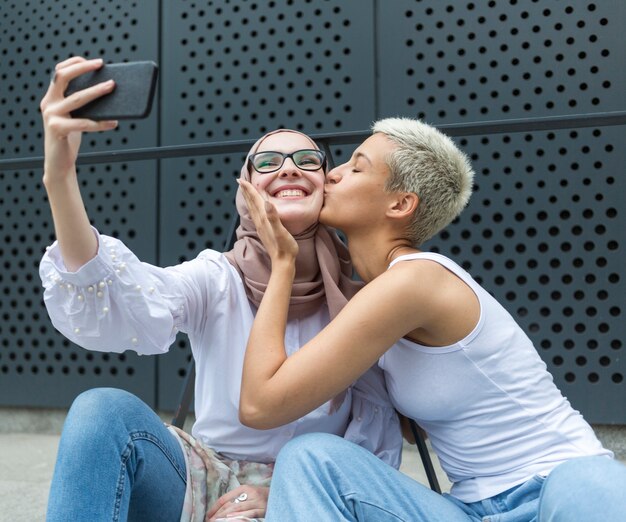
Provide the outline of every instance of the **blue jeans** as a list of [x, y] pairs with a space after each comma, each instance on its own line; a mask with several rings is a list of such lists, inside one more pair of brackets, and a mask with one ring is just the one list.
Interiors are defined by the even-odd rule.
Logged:
[[186, 487], [186, 469], [183, 453], [178, 442], [151, 408], [130, 393], [116, 389], [100, 388], [87, 391], [76, 398], [67, 416], [61, 438], [50, 493], [46, 520], [50, 522], [63, 521], [176, 521], [180, 519]]
[[293, 520], [300, 522], [340, 521], [405, 522], [578, 522], [616, 522], [625, 520], [626, 506], [626, 467], [608, 457], [584, 457], [561, 464], [546, 478], [535, 477], [526, 482], [487, 500], [466, 504], [448, 495], [439, 495], [387, 465], [365, 450], [338, 437], [326, 434], [309, 434], [297, 438], [287, 444], [279, 455], [274, 472], [266, 517], [267, 522]]

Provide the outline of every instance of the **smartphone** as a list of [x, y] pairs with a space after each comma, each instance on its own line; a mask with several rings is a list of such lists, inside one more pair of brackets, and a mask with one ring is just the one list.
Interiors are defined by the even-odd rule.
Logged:
[[71, 112], [72, 117], [102, 120], [140, 119], [149, 116], [154, 96], [158, 71], [158, 65], [151, 61], [137, 61], [139, 62], [117, 63], [105, 64], [98, 70], [86, 73], [76, 78], [70, 82], [65, 93], [66, 96], [78, 91], [110, 79], [114, 80], [116, 86], [112, 92], [93, 101], [76, 110]]

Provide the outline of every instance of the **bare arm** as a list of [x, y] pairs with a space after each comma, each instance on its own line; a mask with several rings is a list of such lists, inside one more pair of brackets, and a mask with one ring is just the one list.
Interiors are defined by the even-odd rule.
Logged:
[[274, 211], [265, 213], [266, 206], [250, 184], [241, 183], [260, 236], [267, 248], [269, 241], [274, 243], [268, 248], [272, 262], [272, 275], [251, 332], [245, 357], [240, 405], [240, 418], [244, 424], [259, 429], [268, 429], [297, 419], [342, 391], [374, 364], [381, 355], [398, 339], [419, 326], [417, 317], [424, 317], [416, 309], [421, 294], [407, 290], [405, 270], [396, 270], [385, 273], [361, 290], [323, 331], [288, 359], [284, 347], [284, 336], [289, 298], [294, 271], [292, 258], [288, 256], [278, 259], [283, 243], [283, 229]]
[[86, 60], [80, 57], [74, 57], [57, 64], [53, 78], [40, 106], [43, 119], [45, 138], [45, 156], [43, 182], [47, 192], [52, 214], [56, 234], [66, 268], [70, 271], [75, 271], [96, 255], [98, 246], [87, 215], [80, 192], [75, 165], [81, 139], [82, 132], [92, 132], [110, 130], [118, 126], [116, 121], [105, 121], [97, 122], [85, 119], [75, 119], [70, 116], [70, 112], [101, 96], [114, 90], [114, 83], [106, 82], [75, 93], [65, 98], [64, 93], [70, 81], [81, 74], [100, 68], [103, 60]]
[[[249, 341], [245, 358], [240, 406], [240, 417], [243, 423], [258, 429], [267, 429], [293, 421], [327, 401], [349, 386], [370, 367], [400, 338], [418, 326], [417, 315], [410, 313], [411, 306], [407, 301], [406, 280], [394, 274], [383, 274], [358, 293], [326, 328], [293, 355], [287, 358], [284, 349], [284, 332], [277, 321], [257, 316], [255, 324], [260, 326]], [[287, 292], [286, 277], [276, 270], [271, 293], [269, 287], [264, 299], [267, 309], [277, 311], [279, 299]], [[402, 310], [396, 305], [403, 302]]]

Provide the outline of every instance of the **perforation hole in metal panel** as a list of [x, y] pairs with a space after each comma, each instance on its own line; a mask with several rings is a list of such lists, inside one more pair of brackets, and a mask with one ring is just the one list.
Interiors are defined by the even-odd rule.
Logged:
[[381, 39], [382, 56], [393, 56], [394, 60], [382, 60], [380, 64], [382, 78], [394, 77], [396, 81], [382, 84], [381, 108], [383, 115], [411, 114], [432, 122], [476, 121], [536, 115], [572, 114], [623, 109], [624, 78], [622, 74], [621, 29], [626, 21], [626, 8], [624, 4], [575, 0], [557, 3], [509, 1], [469, 2], [409, 1], [387, 2], [381, 12], [380, 33], [397, 34], [402, 37]]
[[42, 244], [48, 239], [44, 223], [46, 218], [38, 204], [38, 199], [31, 187], [37, 183], [34, 173], [0, 172], [0, 234], [2, 246], [0, 248], [1, 269], [0, 274], [0, 287], [2, 294], [0, 301], [0, 335], [2, 347], [0, 351], [0, 373], [5, 378], [9, 372], [22, 375], [27, 375], [39, 372], [42, 368], [38, 354], [45, 351], [45, 335], [48, 331], [46, 313], [40, 309], [40, 288], [36, 270], [38, 250], [33, 245], [32, 236]]

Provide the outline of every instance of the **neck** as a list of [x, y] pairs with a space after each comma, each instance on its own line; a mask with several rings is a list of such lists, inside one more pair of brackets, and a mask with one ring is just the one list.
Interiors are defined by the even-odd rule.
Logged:
[[364, 282], [368, 283], [381, 274], [386, 271], [392, 260], [401, 255], [418, 252], [405, 238], [382, 237], [378, 238], [373, 234], [369, 233], [360, 237], [356, 237], [349, 234], [347, 238], [349, 250], [353, 265], [356, 271]]

